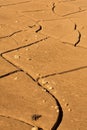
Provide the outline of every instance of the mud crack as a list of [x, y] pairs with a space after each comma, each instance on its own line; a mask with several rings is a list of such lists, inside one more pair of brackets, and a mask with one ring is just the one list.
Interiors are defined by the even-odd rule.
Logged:
[[77, 27], [77, 24], [75, 24], [74, 30], [77, 30], [79, 35], [78, 34], [78, 39], [76, 43], [74, 45], [75, 47], [80, 43], [81, 39], [81, 34]]
[[22, 120], [12, 117], [8, 115], [9, 116], [3, 115], [0, 114], [0, 117], [11, 119], [22, 123], [33, 127], [32, 125]]
[[81, 39], [81, 34], [79, 30], [78, 29], [79, 37], [78, 35], [78, 40], [74, 45], [75, 47], [80, 43]]
[[6, 36], [0, 37], [0, 39], [2, 39], [13, 36], [14, 35], [23, 31], [24, 30], [20, 30], [13, 32], [13, 33]]
[[56, 6], [54, 2], [52, 5], [52, 12], [55, 13], [55, 8]]
[[29, 1], [23, 1], [25, 2], [20, 2], [16, 3], [6, 4], [0, 5], [0, 7], [9, 6], [22, 4], [31, 2]]
[[42, 30], [42, 26], [40, 24], [39, 27], [35, 32], [37, 33]]
[[3, 75], [0, 75], [0, 78], [2, 78], [6, 77], [10, 75], [18, 72], [22, 70], [16, 70], [11, 72], [10, 72]]
[[32, 43], [30, 43], [26, 45], [18, 47], [15, 48], [4, 52], [0, 54], [2, 57], [2, 55], [7, 53], [10, 52], [14, 51], [27, 47], [31, 46], [35, 44], [37, 44], [48, 39], [50, 37], [46, 37], [44, 38], [43, 38], [39, 40]]
[[62, 121], [63, 115], [63, 111], [61, 106], [57, 98], [49, 91], [45, 88], [43, 87], [45, 86], [42, 86], [39, 82], [38, 80], [37, 83], [40, 87], [46, 90], [46, 92], [52, 96], [56, 102], [56, 106], [57, 105], [59, 110], [59, 114], [57, 119], [53, 126], [52, 126], [51, 130], [57, 130], [57, 129]]
[[[15, 65], [11, 62], [5, 58], [4, 57], [5, 60], [9, 62], [9, 63], [13, 65], [17, 68], [20, 70], [17, 70], [17, 71], [4, 75], [7, 76], [14, 73], [18, 71], [22, 71], [23, 72], [35, 82], [39, 85], [39, 87], [43, 88], [43, 89], [47, 90], [44, 92], [47, 92], [51, 97], [52, 95], [52, 99], [53, 97], [57, 106], [58, 106], [59, 112], [58, 116], [56, 121], [52, 127], [51, 130], [56, 130], [59, 126], [62, 120], [63, 116], [63, 111], [61, 105], [56, 97], [49, 91], [45, 88], [43, 87], [45, 86], [42, 86], [39, 82], [39, 81], [37, 81], [40, 79], [39, 77], [36, 81], [31, 75], [24, 71], [21, 67], [19, 68], [19, 67]], [[42, 116], [40, 114], [37, 118], [37, 115], [34, 115], [33, 118], [34, 119], [36, 120]], [[19, 120], [20, 119], [14, 119], [13, 117], [13, 119], [21, 122], [29, 125], [27, 122]], [[7, 116], [7, 118], [12, 118], [9, 116]], [[39, 130], [42, 130], [42, 128], [39, 128]], [[1, 77], [2, 78], [5, 76]], [[3, 116], [2, 114], [1, 116]], [[6, 117], [5, 115], [4, 117]], [[2, 55], [2, 57], [3, 57], [3, 56]]]
[[[70, 70], [66, 70], [61, 72], [58, 72], [58, 73], [52, 73], [52, 74], [49, 74], [41, 77], [41, 80], [42, 78], [47, 78], [47, 77], [56, 76], [56, 75], [62, 75], [62, 74], [70, 73], [75, 71], [78, 71], [82, 69], [87, 69], [87, 66], [81, 66], [82, 67], [75, 68]], [[40, 78], [39, 79], [40, 79]]]
[[86, 9], [82, 9], [84, 10], [80, 9], [77, 11], [73, 12], [63, 15], [62, 16], [62, 17], [66, 17], [72, 15], [79, 13], [86, 11]]

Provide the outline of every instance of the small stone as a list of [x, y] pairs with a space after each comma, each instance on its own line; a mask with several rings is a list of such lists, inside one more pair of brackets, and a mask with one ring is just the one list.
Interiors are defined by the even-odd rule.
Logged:
[[17, 80], [18, 78], [19, 77], [15, 77], [14, 80]]
[[65, 101], [64, 97], [62, 100], [65, 102]]
[[46, 89], [42, 89], [42, 91], [46, 92]]
[[16, 23], [18, 23], [17, 19], [15, 22]]
[[26, 51], [30, 50], [28, 49], [30, 48], [26, 48]]
[[69, 107], [68, 110], [70, 113], [72, 111]]
[[50, 85], [49, 90], [52, 90], [54, 88], [51, 86]]
[[59, 113], [59, 109], [55, 112]]
[[58, 106], [55, 106], [55, 109], [58, 109]]
[[39, 128], [35, 126], [36, 127], [34, 127], [30, 130], [39, 130]]
[[20, 56], [19, 55], [15, 55], [14, 58], [16, 59], [20, 59]]
[[45, 101], [47, 100], [43, 100], [43, 103], [47, 102]]

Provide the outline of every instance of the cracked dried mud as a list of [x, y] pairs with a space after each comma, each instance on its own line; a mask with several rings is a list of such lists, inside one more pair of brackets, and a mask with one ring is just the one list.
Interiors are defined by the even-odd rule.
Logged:
[[0, 3], [0, 130], [87, 130], [87, 66], [87, 1], [85, 0], [28, 0], [1, 0]]

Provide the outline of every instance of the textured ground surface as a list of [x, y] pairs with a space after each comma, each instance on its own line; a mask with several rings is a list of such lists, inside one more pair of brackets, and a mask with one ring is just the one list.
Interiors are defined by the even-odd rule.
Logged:
[[87, 130], [87, 0], [23, 0], [0, 0], [0, 130], [37, 130], [37, 128], [40, 130]]

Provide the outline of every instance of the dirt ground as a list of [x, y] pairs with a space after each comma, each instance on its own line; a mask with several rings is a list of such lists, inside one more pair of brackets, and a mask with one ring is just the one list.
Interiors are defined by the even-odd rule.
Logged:
[[87, 130], [87, 0], [23, 0], [0, 0], [0, 130]]

